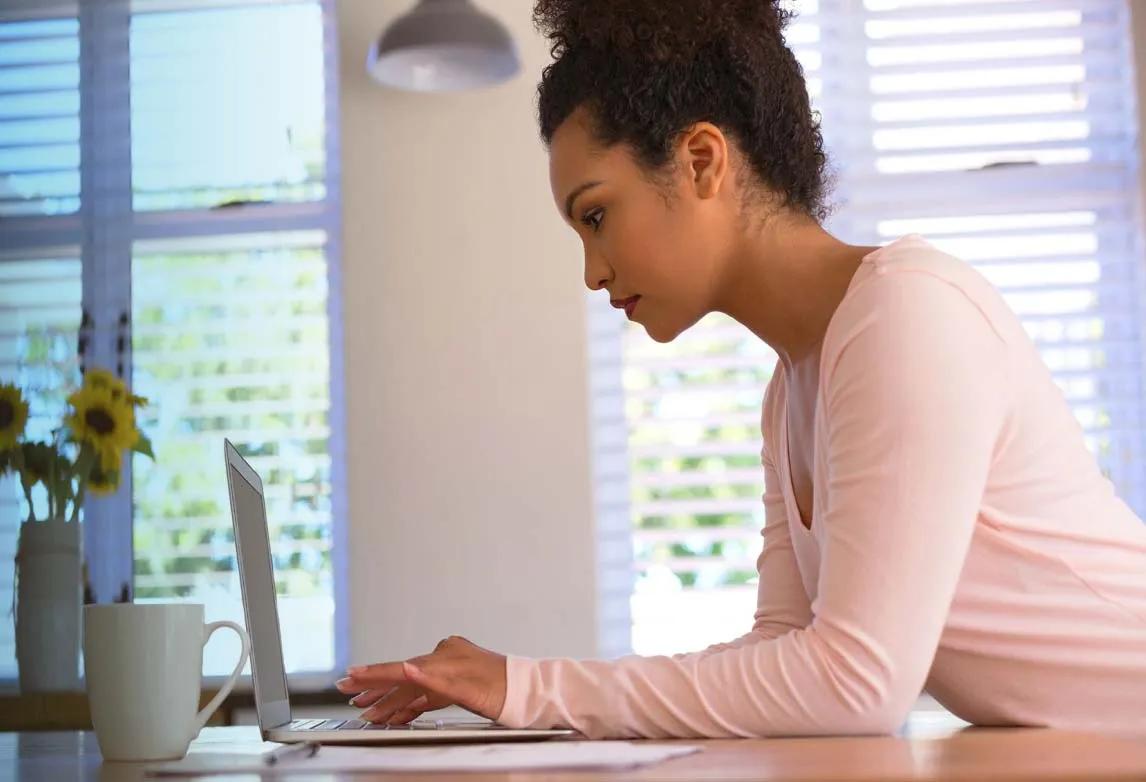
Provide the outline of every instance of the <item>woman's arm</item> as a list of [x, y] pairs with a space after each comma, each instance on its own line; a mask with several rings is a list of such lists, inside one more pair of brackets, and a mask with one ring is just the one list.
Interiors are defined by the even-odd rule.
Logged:
[[629, 655], [612, 661], [507, 658], [507, 699], [498, 721], [510, 726], [570, 726], [592, 737], [720, 737], [894, 732], [902, 723], [926, 681], [965, 558], [1009, 400], [1005, 343], [979, 308], [961, 289], [928, 273], [907, 270], [875, 275], [849, 297], [855, 306], [841, 317], [839, 344], [826, 364], [827, 494], [821, 517], [823, 548], [812, 623], [774, 638], [683, 659]]

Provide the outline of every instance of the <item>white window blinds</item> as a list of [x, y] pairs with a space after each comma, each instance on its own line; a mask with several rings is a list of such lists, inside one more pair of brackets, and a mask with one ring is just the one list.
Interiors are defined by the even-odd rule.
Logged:
[[839, 103], [829, 123], [845, 128], [864, 127], [863, 133], [835, 133], [831, 145], [847, 168], [847, 200], [834, 225], [845, 235], [878, 244], [914, 231], [977, 267], [1002, 293], [1031, 336], [1086, 433], [1086, 442], [1119, 494], [1140, 513], [1146, 512], [1146, 496], [1140, 468], [1144, 454], [1141, 333], [1143, 260], [1138, 213], [1138, 133], [1128, 6], [1124, 0], [1049, 0], [984, 3], [943, 3], [900, 0], [865, 0], [863, 11], [863, 72], [860, 100]]
[[15, 14], [7, 18], [0, 13], [0, 67], [0, 220], [9, 217], [73, 213], [79, 210], [80, 180], [80, 119], [78, 19], [64, 8], [58, 18], [20, 18]]
[[[220, 445], [224, 437], [233, 440], [263, 479], [287, 670], [322, 671], [333, 669], [334, 593], [331, 553], [332, 532], [327, 295], [327, 265], [322, 232], [143, 241], [135, 245], [132, 275], [134, 390], [158, 402], [141, 412], [141, 422], [156, 443], [157, 462], [136, 458], [134, 492], [134, 583], [136, 601], [188, 599], [207, 602], [218, 616], [243, 617], [235, 548], [225, 486], [220, 485]], [[220, 647], [217, 664], [225, 668], [232, 657]]]
[[[1035, 342], [1085, 431], [1087, 443], [1118, 492], [1140, 514], [1146, 513], [1146, 492], [1140, 468], [1144, 454], [1142, 355], [1143, 276], [1137, 189], [1137, 122], [1126, 0], [815, 0], [790, 4], [799, 12], [786, 35], [804, 68], [814, 108], [821, 112], [827, 149], [838, 176], [828, 230], [853, 244], [883, 244], [913, 231], [974, 265], [999, 288]], [[601, 558], [602, 583], [623, 584], [625, 569], [636, 571], [630, 598], [632, 650], [647, 654], [686, 651], [740, 635], [751, 626], [762, 519], [759, 408], [776, 356], [768, 347], [726, 317], [710, 316], [668, 346], [651, 342], [641, 329], [595, 303], [590, 309], [593, 373], [599, 513], [628, 519], [634, 557]], [[603, 616], [620, 616], [620, 588], [601, 594]], [[602, 525], [601, 552], [617, 550], [615, 525]], [[611, 625], [611, 650], [620, 647], [621, 622]]]
[[[85, 503], [85, 543], [99, 600], [108, 601], [126, 583], [137, 601], [186, 599], [205, 603], [209, 619], [242, 619], [222, 456], [222, 439], [228, 436], [264, 476], [288, 672], [328, 671], [340, 665], [346, 619], [337, 599], [345, 579], [339, 540], [343, 497], [340, 324], [337, 36], [332, 0], [81, 0], [73, 2], [6, 0], [0, 6], [0, 89], [50, 99], [0, 104], [0, 239], [13, 249], [12, 262], [0, 257], [0, 275], [30, 273], [12, 263], [30, 258], [76, 258], [84, 308], [94, 320], [91, 362], [129, 373], [137, 391], [153, 400], [140, 421], [154, 442], [156, 461], [135, 457], [129, 479], [117, 495]], [[232, 638], [222, 636], [205, 650], [205, 673], [227, 674], [235, 655]], [[0, 315], [22, 326], [38, 312], [34, 301], [0, 299]], [[39, 177], [59, 169], [76, 177], [70, 190]], [[16, 523], [1, 503], [0, 548], [8, 543], [4, 530]], [[38, 151], [58, 135], [76, 151]], [[11, 639], [11, 628], [0, 632], [0, 677], [4, 676], [3, 644]], [[60, 114], [74, 124], [48, 134]], [[19, 75], [4, 66], [28, 62]]]

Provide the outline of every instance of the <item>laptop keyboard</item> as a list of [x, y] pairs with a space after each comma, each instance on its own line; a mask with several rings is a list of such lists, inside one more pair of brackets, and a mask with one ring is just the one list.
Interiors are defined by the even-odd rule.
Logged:
[[495, 729], [500, 727], [491, 722], [473, 721], [414, 720], [404, 725], [391, 725], [371, 723], [356, 719], [345, 720], [331, 719], [293, 720], [288, 729], [294, 731], [390, 730], [439, 730], [462, 729]]

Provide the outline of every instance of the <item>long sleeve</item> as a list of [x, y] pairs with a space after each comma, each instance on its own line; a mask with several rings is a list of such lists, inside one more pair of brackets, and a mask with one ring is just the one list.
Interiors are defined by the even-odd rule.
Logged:
[[1006, 345], [984, 313], [959, 288], [937, 277], [910, 270], [888, 273], [881, 268], [840, 305], [824, 344], [822, 383], [826, 434], [826, 503], [814, 522], [820, 529], [821, 561], [810, 625], [774, 637], [686, 658], [627, 656], [613, 660], [507, 658], [508, 696], [499, 721], [511, 727], [569, 726], [593, 738], [729, 737], [887, 733], [901, 725], [926, 680], [964, 563], [994, 451], [1008, 407]]
[[[803, 585], [795, 558], [781, 486], [767, 443], [768, 437], [766, 432], [761, 456], [765, 477], [765, 491], [762, 499], [765, 511], [765, 524], [761, 532], [763, 540], [762, 550], [757, 559], [758, 585], [757, 605], [752, 629], [747, 633], [731, 641], [714, 644], [701, 651], [672, 655], [674, 660], [684, 660], [775, 638], [793, 630], [806, 627], [812, 620], [811, 605]], [[766, 412], [770, 408], [766, 400], [764, 407]]]

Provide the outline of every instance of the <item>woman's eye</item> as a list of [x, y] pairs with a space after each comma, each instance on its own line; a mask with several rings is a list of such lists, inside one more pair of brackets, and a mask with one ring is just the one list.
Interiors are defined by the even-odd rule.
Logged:
[[587, 213], [582, 219], [582, 223], [589, 227], [595, 232], [599, 230], [603, 216], [604, 210], [599, 208]]

